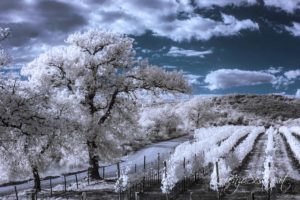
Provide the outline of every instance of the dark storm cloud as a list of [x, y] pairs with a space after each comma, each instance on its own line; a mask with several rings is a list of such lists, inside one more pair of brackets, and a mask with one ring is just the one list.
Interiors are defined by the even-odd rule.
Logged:
[[109, 3], [112, 1], [110, 0], [85, 0], [89, 3], [92, 4], [96, 4], [100, 5], [104, 4]]
[[26, 45], [26, 44], [29, 40], [34, 39], [40, 36], [41, 35], [41, 31], [34, 25], [30, 23], [25, 22], [23, 23], [16, 23], [0, 24], [1, 27], [9, 27], [11, 31], [11, 35], [9, 39], [8, 38], [9, 45], [15, 46], [19, 47], [18, 46]]
[[165, 23], [169, 22], [172, 22], [176, 20], [177, 19], [177, 15], [175, 14], [167, 14], [169, 15], [164, 15], [159, 18], [163, 21], [161, 22], [167, 22]]
[[[176, 41], [190, 40], [192, 38], [203, 40], [207, 40], [215, 36], [224, 35], [236, 35], [240, 30], [247, 29], [257, 29], [257, 24], [249, 20], [238, 20], [232, 17], [229, 23], [207, 19], [199, 15], [191, 15], [190, 17], [178, 20], [178, 11], [193, 12], [189, 5], [180, 1], [156, 0], [133, 0], [129, 1], [117, 0], [113, 1], [105, 0], [88, 0], [84, 1], [76, 0], [72, 1], [62, 0], [26, 0], [22, 1], [12, 0], [2, 2], [0, 24], [10, 27], [13, 34], [10, 40], [13, 47], [39, 45], [43, 43], [49, 46], [57, 44], [62, 44], [64, 39], [72, 32], [89, 27], [100, 27], [128, 34], [141, 35], [151, 30], [155, 35], [169, 38]], [[227, 29], [220, 32], [219, 29]]]
[[27, 12], [26, 4], [25, 3], [18, 0], [3, 0], [1, 1], [0, 2], [0, 23], [10, 22], [12, 20], [12, 16], [21, 12]]
[[43, 21], [42, 23], [50, 30], [64, 32], [68, 32], [72, 30], [77, 27], [85, 25], [87, 22], [84, 16], [80, 15], [78, 10], [74, 7], [69, 4], [48, 0], [50, 1], [41, 1], [36, 5], [36, 9], [38, 12]]
[[[131, 0], [130, 3], [131, 4], [135, 6], [137, 8], [157, 9], [156, 10], [158, 9], [165, 8], [171, 4], [167, 1], [157, 0]], [[117, 2], [113, 2], [110, 0], [88, 0], [86, 1], [90, 3], [95, 5], [92, 6], [99, 6], [108, 5], [108, 4], [110, 5], [114, 3], [117, 5]]]
[[[37, 49], [33, 46], [44, 44], [49, 45], [62, 44], [67, 35], [72, 32], [87, 24], [86, 16], [81, 15], [81, 9], [72, 4], [51, 0], [46, 0], [40, 1], [34, 0], [28, 1], [12, 0], [4, 1], [0, 1], [0, 27], [9, 27], [11, 30], [11, 37], [6, 41], [5, 45], [12, 47], [22, 47], [17, 49], [24, 52], [22, 54], [31, 53], [28, 49]], [[16, 63], [17, 62], [25, 59], [23, 58], [15, 58]], [[17, 55], [21, 55], [21, 52], [13, 52]], [[32, 55], [27, 57], [32, 57]]]
[[[158, 18], [161, 24], [165, 24], [166, 23], [176, 21], [178, 13], [171, 11], [175, 9], [174, 2], [170, 1], [158, 0], [133, 0], [126, 2], [121, 2], [116, 1], [113, 3], [108, 0], [89, 0], [88, 2], [92, 3], [92, 7], [100, 10], [96, 13], [101, 17], [101, 21], [105, 23], [115, 22], [116, 20], [120, 20], [129, 21], [133, 23], [133, 27], [135, 21], [141, 21], [141, 19], [133, 14], [133, 12], [145, 12], [145, 14], [151, 12], [153, 16], [153, 19]], [[105, 8], [109, 7], [113, 7], [111, 6], [115, 4], [114, 8], [121, 7], [125, 5], [126, 8], [118, 9], [120, 10], [111, 10], [109, 11]], [[160, 14], [157, 13], [160, 12]]]
[[152, 1], [146, 0], [134, 0], [134, 4], [138, 7], [150, 9], [158, 9], [165, 8], [165, 7], [170, 5], [167, 1], [155, 0], [150, 0]]
[[108, 11], [110, 12], [103, 11], [99, 11], [99, 14], [102, 16], [101, 19], [103, 22], [108, 23], [113, 22], [119, 19], [123, 19], [129, 21], [127, 20], [133, 21], [137, 20], [132, 17], [132, 16], [120, 11]]
[[19, 0], [4, 0], [0, 1], [0, 11], [1, 11], [0, 13], [5, 14], [3, 13], [8, 12], [14, 10], [22, 9], [24, 5], [24, 2], [23, 2]]
[[[259, 27], [255, 20], [251, 20], [253, 16], [239, 17], [231, 16], [229, 11], [222, 15], [222, 9], [214, 12], [221, 16], [220, 20], [204, 16], [200, 13], [195, 13], [192, 1], [182, 0], [132, 0], [128, 1], [118, 0], [46, 0], [0, 0], [0, 26], [10, 27], [12, 32], [12, 36], [9, 40], [12, 47], [18, 47], [43, 43], [49, 46], [58, 44], [62, 44], [64, 39], [72, 32], [90, 27], [99, 27], [129, 34], [136, 35], [141, 35], [149, 31], [155, 35], [168, 38], [175, 41], [190, 41], [192, 38], [196, 40], [209, 40], [214, 37], [238, 35], [243, 30], [250, 30], [257, 31]], [[202, 0], [198, 7], [204, 7], [217, 4], [221, 6], [229, 5], [239, 1], [233, 0]], [[241, 0], [241, 2], [247, 2], [252, 5], [255, 0]], [[187, 13], [186, 17], [180, 18], [179, 16], [182, 12]], [[237, 2], [236, 6], [243, 5]]]

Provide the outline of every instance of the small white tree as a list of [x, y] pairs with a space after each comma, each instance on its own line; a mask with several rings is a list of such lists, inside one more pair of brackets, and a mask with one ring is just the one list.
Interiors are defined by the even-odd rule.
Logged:
[[118, 147], [118, 145], [107, 145], [112, 142], [107, 142], [118, 134], [105, 127], [113, 127], [108, 123], [117, 119], [118, 126], [122, 126], [124, 121], [127, 121], [131, 113], [129, 105], [134, 105], [135, 95], [137, 91], [144, 90], [154, 92], [186, 92], [190, 91], [190, 87], [184, 79], [182, 74], [175, 72], [167, 72], [161, 68], [153, 66], [144, 61], [140, 62], [135, 60], [135, 53], [133, 49], [133, 39], [124, 35], [96, 29], [92, 29], [82, 33], [78, 32], [70, 35], [66, 41], [67, 46], [56, 47], [41, 55], [22, 70], [23, 75], [28, 76], [31, 83], [41, 90], [48, 90], [52, 92], [53, 98], [61, 102], [70, 102], [69, 106], [73, 107], [73, 112], [69, 112], [69, 117], [74, 117], [78, 119], [83, 126], [87, 146], [89, 154], [91, 178], [99, 179], [98, 162], [114, 151], [107, 151], [107, 147]]
[[219, 118], [221, 114], [215, 111], [215, 110], [210, 100], [198, 99], [193, 99], [190, 106], [187, 110], [187, 115], [188, 119], [190, 122], [191, 126], [197, 128], [195, 129], [205, 126], [211, 125], [212, 122], [216, 122]]
[[143, 111], [145, 116], [143, 116], [141, 123], [145, 124], [141, 124], [145, 130], [147, 134], [149, 139], [167, 139], [173, 136], [176, 136], [184, 133], [183, 126], [183, 122], [181, 118], [178, 113], [175, 112], [175, 109], [173, 109], [174, 105], [167, 105], [163, 107], [153, 108], [150, 110]]
[[[0, 67], [5, 65], [9, 63], [11, 60], [11, 58], [7, 52], [0, 46]], [[10, 34], [10, 32], [8, 28], [1, 28], [0, 26], [0, 42], [1, 42], [7, 38]]]

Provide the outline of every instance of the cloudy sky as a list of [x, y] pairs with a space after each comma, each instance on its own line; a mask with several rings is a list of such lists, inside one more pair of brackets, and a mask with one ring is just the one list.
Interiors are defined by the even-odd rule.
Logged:
[[125, 33], [134, 38], [137, 58], [147, 58], [151, 63], [156, 64], [169, 70], [182, 70], [186, 77], [193, 86], [195, 94], [259, 93], [276, 93], [295, 94], [300, 87], [300, 0], [125, 0], [4, 0], [0, 0], [0, 27], [9, 27], [12, 33], [10, 38], [2, 44], [12, 54], [14, 61], [12, 66], [5, 68], [1, 71], [17, 73], [21, 67], [52, 46], [64, 44], [67, 35], [75, 31], [81, 31], [93, 27], [102, 28]]

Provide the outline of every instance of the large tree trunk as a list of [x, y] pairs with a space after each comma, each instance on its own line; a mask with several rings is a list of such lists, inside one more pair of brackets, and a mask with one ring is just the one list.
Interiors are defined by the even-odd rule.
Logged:
[[99, 172], [99, 159], [97, 155], [96, 156], [95, 151], [97, 147], [96, 143], [93, 141], [89, 141], [88, 139], [87, 143], [88, 147], [89, 159], [89, 174], [91, 179], [94, 180], [101, 180], [101, 178]]
[[32, 170], [34, 181], [34, 187], [37, 191], [41, 191], [41, 182], [37, 167], [36, 166], [32, 166]]

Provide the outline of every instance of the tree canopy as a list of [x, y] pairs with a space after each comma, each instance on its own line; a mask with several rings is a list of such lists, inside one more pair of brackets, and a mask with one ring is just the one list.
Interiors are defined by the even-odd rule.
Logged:
[[[148, 62], [136, 60], [133, 45], [134, 40], [125, 35], [97, 29], [92, 29], [85, 32], [79, 32], [72, 34], [67, 38], [65, 46], [59, 46], [51, 49], [37, 58], [26, 67], [22, 69], [23, 75], [28, 76], [29, 81], [36, 90], [45, 90], [50, 91], [52, 100], [58, 104], [68, 102], [68, 106], [72, 108], [72, 112], [68, 113], [69, 117], [79, 120], [83, 128], [82, 132], [85, 136], [89, 154], [92, 176], [99, 179], [98, 166], [98, 161], [107, 157], [114, 151], [112, 148], [107, 149], [107, 147], [118, 147], [118, 145], [109, 145], [119, 134], [122, 126], [128, 127], [130, 122], [135, 122], [132, 118], [134, 112], [136, 99], [136, 94], [141, 91], [147, 91], [154, 94], [164, 92], [185, 93], [190, 91], [190, 87], [183, 77], [182, 73], [174, 72], [168, 72], [156, 66], [150, 65]], [[132, 133], [125, 133], [128, 135]]]

